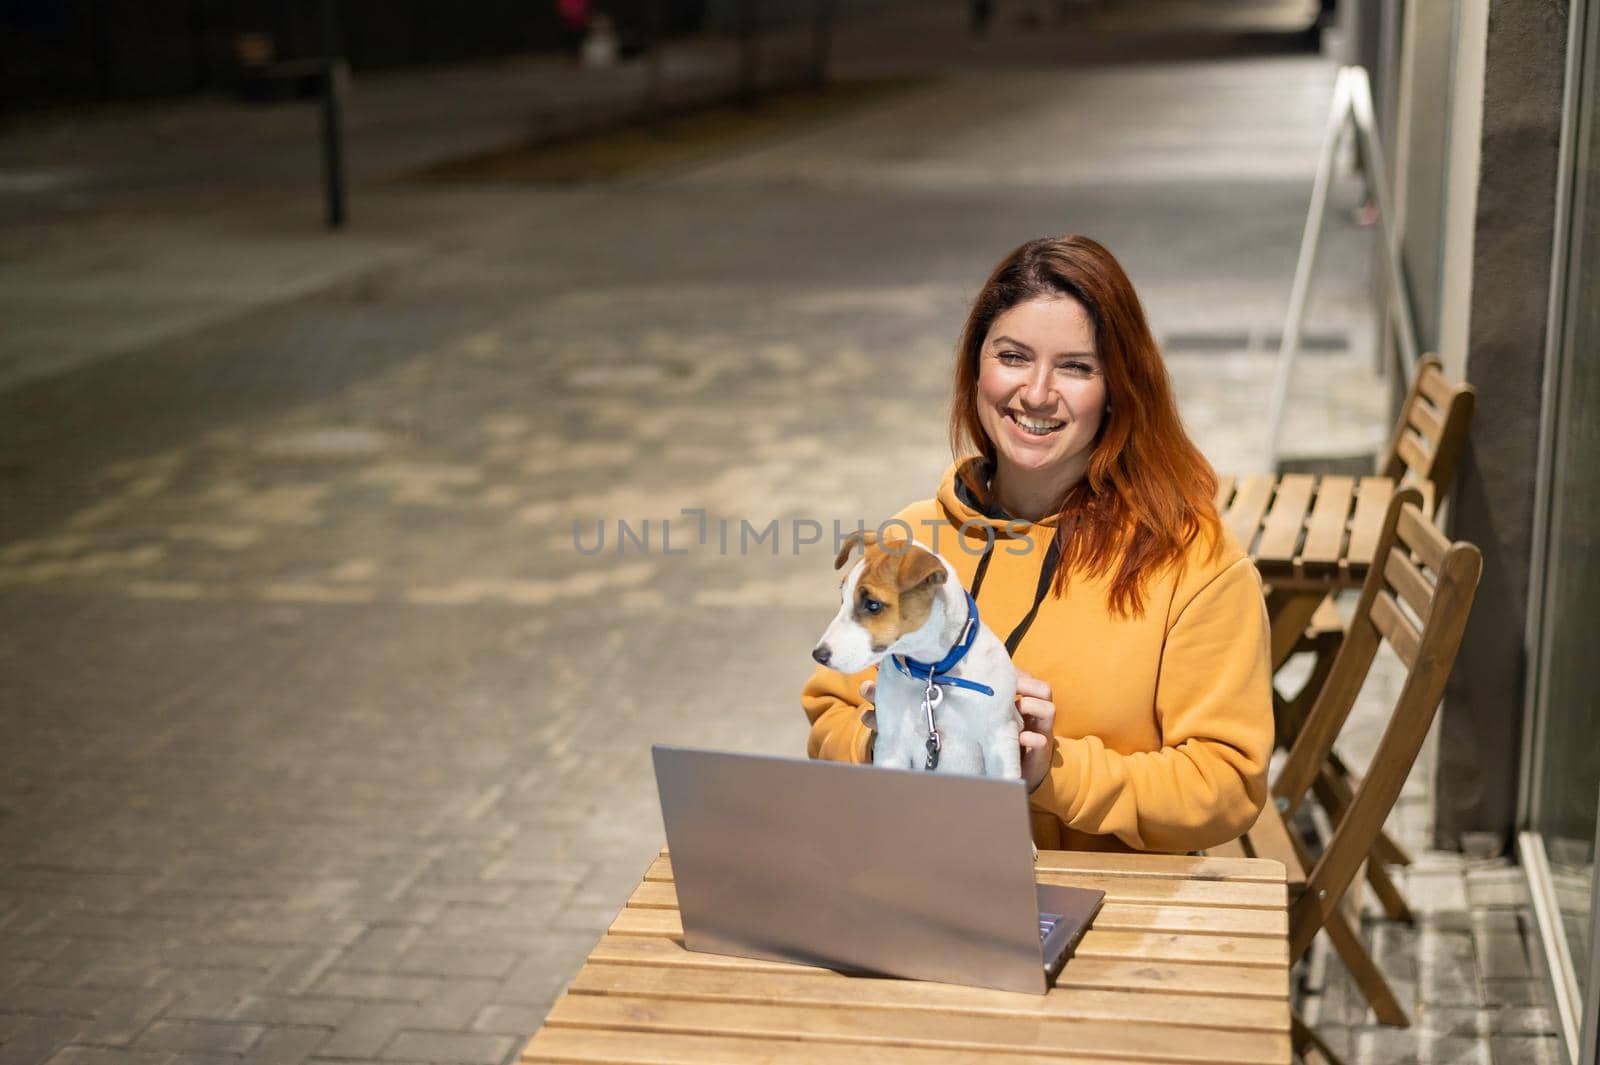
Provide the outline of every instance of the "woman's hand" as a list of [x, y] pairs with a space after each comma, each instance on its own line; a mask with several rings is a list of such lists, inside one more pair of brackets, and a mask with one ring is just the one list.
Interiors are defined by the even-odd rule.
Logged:
[[860, 691], [862, 698], [867, 705], [862, 708], [861, 717], [862, 723], [869, 729], [876, 730], [875, 696], [876, 690], [875, 680], [867, 680], [860, 683]]
[[1023, 719], [1023, 729], [1019, 737], [1021, 749], [1021, 774], [1031, 794], [1041, 784], [1048, 772], [1052, 761], [1055, 744], [1053, 726], [1056, 709], [1049, 684], [1019, 669], [1017, 673], [1017, 707]]

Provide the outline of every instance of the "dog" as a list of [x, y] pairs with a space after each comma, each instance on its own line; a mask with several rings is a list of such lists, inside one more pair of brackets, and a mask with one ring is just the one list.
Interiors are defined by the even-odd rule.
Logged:
[[1004, 645], [978, 617], [976, 605], [947, 561], [917, 541], [880, 541], [874, 532], [857, 531], [844, 538], [834, 566], [842, 569], [858, 543], [864, 555], [842, 580], [841, 607], [811, 654], [819, 664], [850, 674], [879, 663], [874, 709], [863, 713], [863, 722], [877, 732], [873, 761], [876, 766], [1012, 778], [1021, 778], [1019, 734], [1024, 724], [1015, 703], [1017, 672]]

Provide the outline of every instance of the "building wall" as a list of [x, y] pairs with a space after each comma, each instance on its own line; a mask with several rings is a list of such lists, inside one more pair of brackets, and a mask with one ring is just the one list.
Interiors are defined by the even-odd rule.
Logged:
[[[1441, 722], [1437, 780], [1437, 841], [1444, 846], [1458, 845], [1465, 833], [1480, 833], [1504, 848], [1514, 831], [1521, 724], [1529, 655], [1526, 640], [1535, 487], [1568, 12], [1564, 3], [1488, 0], [1484, 45], [1481, 116], [1470, 263], [1454, 267], [1471, 285], [1464, 333], [1451, 335], [1464, 353], [1464, 376], [1478, 387], [1477, 407], [1450, 520], [1452, 534], [1480, 545], [1486, 562], [1477, 600], [1445, 701]], [[1465, 239], [1457, 237], [1455, 248], [1465, 255]]]

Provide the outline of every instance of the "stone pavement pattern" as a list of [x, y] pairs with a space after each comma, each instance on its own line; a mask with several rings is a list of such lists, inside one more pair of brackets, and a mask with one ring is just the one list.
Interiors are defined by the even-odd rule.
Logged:
[[[1124, 259], [1164, 340], [1191, 429], [1219, 468], [1258, 469], [1260, 421], [1333, 68], [1315, 55], [1192, 58], [1185, 63], [1051, 63], [1054, 36], [1001, 29], [977, 51], [955, 6], [922, 10], [918, 45], [884, 63], [884, 22], [843, 36], [838, 65], [853, 76], [941, 63], [921, 87], [846, 119], [664, 173], [584, 188], [436, 188], [401, 179], [433, 151], [388, 128], [393, 164], [361, 179], [352, 234], [322, 238], [302, 197], [219, 181], [193, 206], [194, 188], [121, 183], [48, 201], [51, 225], [13, 220], [4, 269], [44, 279], [10, 305], [21, 336], [69, 338], [0, 393], [0, 687], [7, 737], [0, 760], [0, 1062], [25, 1064], [364, 1061], [503, 1063], [512, 1059], [661, 845], [647, 747], [660, 741], [796, 754], [805, 734], [794, 698], [832, 599], [830, 523], [875, 522], [931, 488], [946, 462], [942, 426], [949, 355], [966, 303], [998, 255], [1030, 235], [1077, 230], [1099, 236]], [[1302, 360], [1294, 407], [1305, 443], [1336, 452], [1376, 447], [1383, 435], [1382, 393], [1370, 377], [1369, 234], [1334, 223], [1310, 326], [1331, 352]], [[1342, 1025], [1370, 1061], [1376, 1032], [1352, 1011], [1336, 1012], [1336, 974], [1320, 989], [1326, 1026]], [[284, 285], [239, 284], [213, 315], [170, 316], [213, 299], [229, 263], [257, 279], [262, 261]], [[118, 314], [85, 326], [84, 263], [119, 297]], [[1450, 957], [1481, 940], [1458, 923], [1443, 932]], [[778, 535], [738, 552], [738, 537], [773, 523]], [[1460, 1060], [1491, 1060], [1488, 1027]], [[472, 99], [483, 86], [461, 71], [451, 91]], [[1440, 908], [1466, 921], [1467, 907], [1442, 887]], [[1520, 1022], [1478, 1009], [1496, 1033]], [[162, 241], [181, 219], [183, 251]]]

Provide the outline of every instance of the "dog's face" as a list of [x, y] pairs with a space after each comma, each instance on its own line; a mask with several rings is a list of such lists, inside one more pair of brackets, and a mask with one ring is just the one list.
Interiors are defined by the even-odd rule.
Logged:
[[927, 622], [938, 587], [948, 579], [944, 563], [936, 555], [908, 541], [879, 542], [874, 532], [857, 532], [847, 537], [836, 560], [836, 569], [845, 566], [856, 544], [862, 544], [863, 558], [843, 577], [840, 610], [813, 651], [813, 658], [822, 664], [846, 673], [858, 672], [882, 660], [903, 636], [917, 631]]

